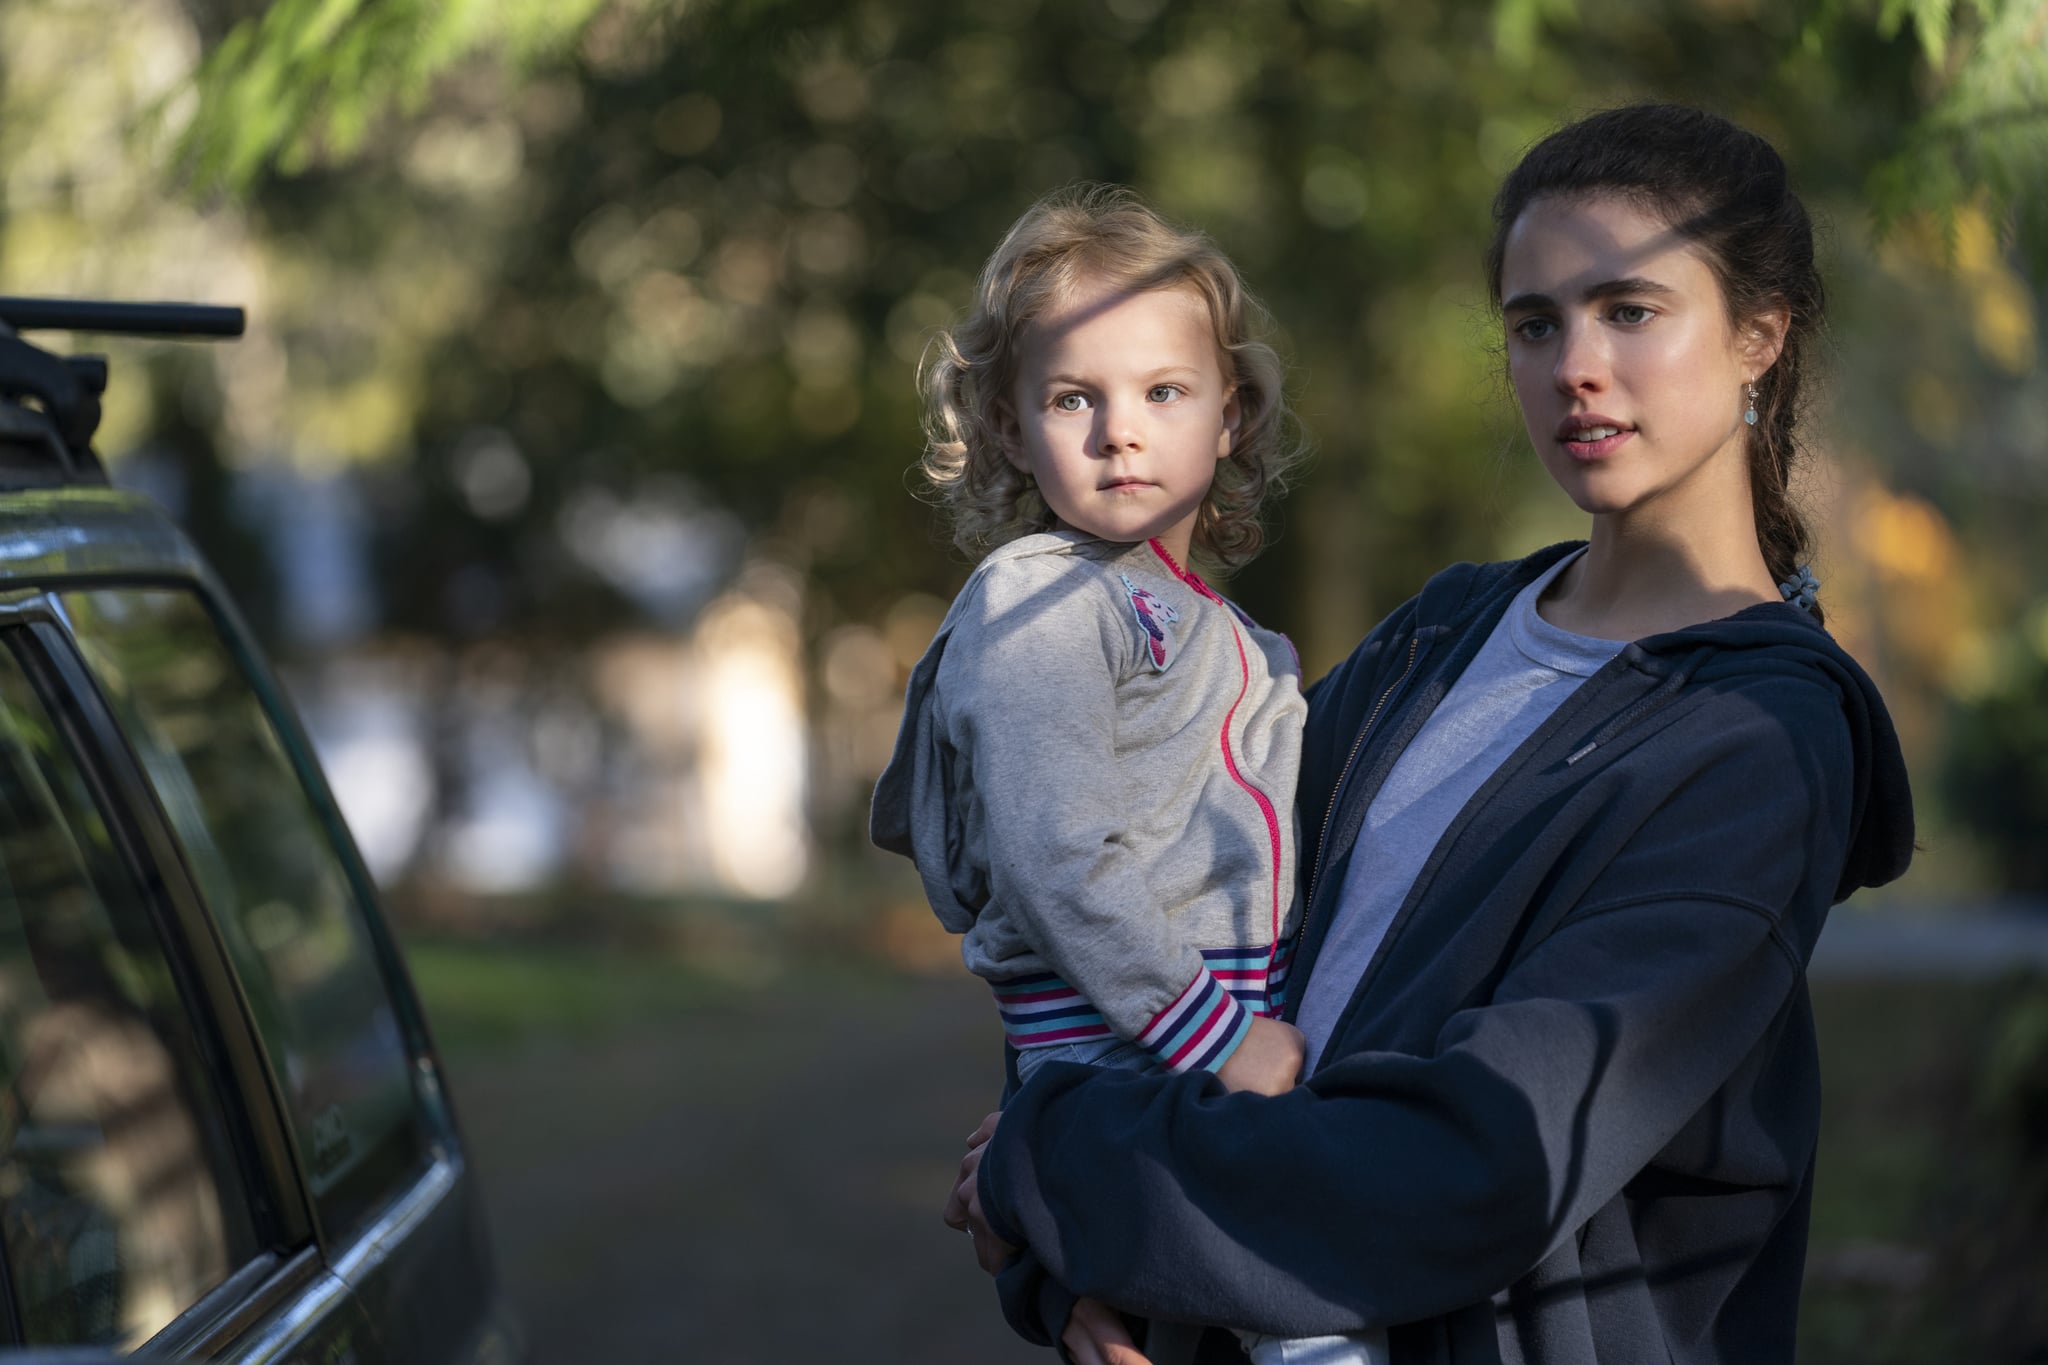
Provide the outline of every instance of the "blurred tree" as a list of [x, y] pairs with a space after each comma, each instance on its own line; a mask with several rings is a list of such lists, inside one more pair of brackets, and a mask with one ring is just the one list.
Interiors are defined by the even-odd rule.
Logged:
[[[1998, 0], [1831, 0], [1773, 8], [1736, 1], [1509, 0], [1407, 9], [1350, 0], [1048, 0], [935, 8], [887, 3], [439, 5], [417, 0], [283, 0], [228, 25], [201, 65], [178, 163], [191, 185], [245, 196], [280, 267], [305, 281], [271, 309], [297, 364], [294, 446], [413, 462], [425, 538], [392, 526], [399, 620], [442, 626], [487, 600], [486, 622], [608, 621], [590, 562], [606, 532], [588, 515], [579, 541], [558, 515], [583, 493], [724, 506], [814, 573], [817, 625], [875, 616], [909, 587], [943, 592], [958, 570], [932, 551], [929, 516], [903, 493], [916, 442], [909, 373], [928, 330], [959, 310], [978, 258], [1031, 197], [1075, 177], [1128, 181], [1223, 239], [1275, 305], [1300, 368], [1301, 409], [1322, 453], [1278, 549], [1245, 574], [1238, 589], [1326, 663], [1447, 553], [1478, 556], [1570, 520], [1533, 502], [1488, 356], [1476, 261], [1492, 186], [1518, 150], [1569, 111], [1651, 93], [1716, 106], [1777, 138], [1813, 195], [1891, 225], [1980, 203], [1991, 221], [2031, 221], [2043, 70], [2036, 6]], [[521, 505], [472, 499], [480, 420], [499, 432], [500, 464], [525, 469]]]
[[2048, 895], [2048, 718], [2048, 604], [2037, 605], [2026, 624], [2005, 639], [2001, 657], [1973, 695], [1958, 704], [1942, 778], [1951, 809], [1996, 862], [2001, 883], [2013, 891], [2040, 898]]
[[[1033, 197], [1074, 178], [1124, 181], [1216, 235], [1274, 307], [1317, 458], [1278, 516], [1278, 542], [1232, 586], [1252, 610], [1295, 635], [1314, 674], [1447, 557], [1489, 557], [1578, 530], [1579, 518], [1534, 470], [1503, 392], [1478, 266], [1493, 188], [1520, 150], [1571, 113], [1635, 97], [1680, 99], [1721, 110], [1777, 141], [1832, 233], [1838, 347], [1836, 425], [1845, 452], [1955, 526], [1988, 620], [2016, 611], [2048, 576], [2048, 544], [2030, 530], [2048, 496], [2048, 393], [2040, 382], [2036, 292], [2020, 265], [2040, 258], [2045, 8], [2026, 0], [1473, 0], [1419, 7], [1360, 0], [857, 0], [635, 0], [440, 4], [427, 0], [27, 0], [0, 13], [8, 64], [0, 82], [0, 252], [10, 273], [102, 290], [131, 277], [207, 281], [253, 304], [252, 338], [219, 357], [219, 449], [230, 466], [273, 457], [366, 468], [376, 499], [387, 621], [431, 630], [581, 640], [628, 622], [685, 620], [750, 545], [805, 571], [810, 638], [885, 620], [912, 593], [945, 597], [963, 572], [907, 477], [919, 447], [912, 370], [931, 329], [958, 313], [986, 250]], [[81, 86], [133, 71], [132, 87], [59, 124], [49, 114]], [[138, 440], [169, 417], [125, 397], [110, 430]], [[107, 120], [142, 130], [121, 153], [97, 131]]]
[[[1300, 363], [1302, 411], [1322, 450], [1293, 533], [1239, 587], [1325, 663], [1446, 554], [1494, 553], [1506, 510], [1526, 506], [1524, 472], [1500, 461], [1512, 427], [1494, 393], [1476, 261], [1492, 186], [1515, 152], [1570, 109], [1652, 92], [1714, 104], [1778, 137], [1818, 198], [1850, 203], [1918, 117], [1916, 46], [1842, 5], [1806, 14], [1720, 5], [1465, 5], [1416, 10], [1347, 3], [1159, 4], [1050, 0], [1032, 7], [785, 4], [600, 11], [567, 70], [523, 82], [475, 73], [457, 82], [412, 135], [369, 145], [336, 169], [268, 181], [256, 202], [318, 259], [349, 261], [399, 309], [430, 296], [454, 304], [443, 326], [418, 317], [378, 349], [353, 348], [394, 381], [414, 425], [384, 434], [423, 462], [421, 487], [452, 489], [442, 467], [484, 412], [534, 470], [526, 512], [469, 533], [458, 498], [421, 501], [443, 537], [397, 536], [430, 558], [398, 567], [402, 581], [432, 581], [460, 548], [496, 561], [534, 614], [554, 617], [578, 575], [548, 517], [590, 482], [632, 499], [648, 479], [676, 473], [814, 571], [819, 625], [876, 614], [908, 587], [944, 592], [952, 574], [902, 485], [916, 452], [909, 372], [930, 328], [958, 311], [980, 255], [1031, 197], [1074, 177], [1129, 181], [1217, 234], [1268, 292]], [[382, 429], [351, 408], [336, 425], [358, 434]]]
[[486, 53], [519, 69], [557, 57], [571, 44], [605, 0], [282, 0], [262, 6], [190, 0], [195, 21], [207, 32], [227, 21], [196, 75], [197, 102], [180, 142], [180, 171], [194, 187], [245, 192], [272, 166], [286, 173], [356, 152], [388, 113], [419, 114], [437, 78], [463, 60]]

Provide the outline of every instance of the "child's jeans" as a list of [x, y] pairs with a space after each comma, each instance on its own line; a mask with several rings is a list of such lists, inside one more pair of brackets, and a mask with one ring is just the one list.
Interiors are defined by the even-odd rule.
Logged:
[[[1254, 1365], [1390, 1365], [1389, 1349], [1384, 1332], [1296, 1339], [1248, 1331], [1235, 1333]], [[1144, 1070], [1153, 1066], [1152, 1056], [1136, 1045], [1114, 1037], [1019, 1050], [1015, 1067], [1020, 1085], [1041, 1065], [1054, 1060], [1121, 1069]], [[1185, 1365], [1191, 1360], [1202, 1330], [1191, 1324], [1155, 1322], [1147, 1338], [1146, 1356], [1155, 1365]]]
[[1390, 1356], [1386, 1336], [1381, 1332], [1301, 1338], [1288, 1338], [1240, 1330], [1236, 1335], [1254, 1365], [1389, 1365]]
[[1143, 1071], [1154, 1065], [1152, 1056], [1137, 1045], [1112, 1036], [1084, 1041], [1021, 1049], [1016, 1053], [1016, 1071], [1020, 1085], [1028, 1080], [1038, 1066], [1052, 1061], [1069, 1062], [1119, 1069]]

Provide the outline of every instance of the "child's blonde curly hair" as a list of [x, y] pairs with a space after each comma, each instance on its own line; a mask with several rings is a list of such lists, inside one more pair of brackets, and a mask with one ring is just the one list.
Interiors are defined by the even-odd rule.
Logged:
[[1204, 299], [1242, 415], [1238, 433], [1198, 513], [1193, 536], [1194, 554], [1226, 572], [1241, 566], [1261, 550], [1266, 536], [1258, 515], [1266, 496], [1281, 491], [1303, 453], [1283, 391], [1284, 363], [1261, 336], [1271, 322], [1223, 252], [1203, 233], [1171, 225], [1125, 187], [1096, 185], [1060, 190], [1038, 201], [1013, 225], [980, 274], [972, 314], [934, 339], [920, 367], [919, 383], [926, 405], [927, 448], [920, 466], [950, 514], [955, 545], [975, 557], [1020, 536], [1053, 528], [1054, 518], [1030, 477], [1012, 464], [1002, 451], [1002, 420], [1011, 407], [1021, 337], [1027, 325], [1085, 281], [1133, 291], [1190, 287]]

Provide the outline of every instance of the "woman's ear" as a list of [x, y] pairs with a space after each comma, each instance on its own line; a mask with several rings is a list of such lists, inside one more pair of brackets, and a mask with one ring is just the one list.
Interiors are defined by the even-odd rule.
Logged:
[[1782, 351], [1790, 323], [1790, 310], [1780, 303], [1753, 316], [1744, 324], [1738, 339], [1738, 346], [1744, 366], [1752, 376], [1759, 379], [1775, 364]]

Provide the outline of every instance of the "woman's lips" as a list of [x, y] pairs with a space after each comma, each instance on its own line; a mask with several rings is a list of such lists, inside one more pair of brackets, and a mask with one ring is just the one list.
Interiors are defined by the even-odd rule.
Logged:
[[1562, 441], [1565, 450], [1576, 460], [1591, 462], [1602, 459], [1617, 449], [1635, 434], [1632, 429], [1620, 429], [1597, 439], [1587, 440], [1567, 438]]
[[1555, 436], [1573, 458], [1582, 461], [1591, 461], [1603, 458], [1628, 440], [1634, 433], [1634, 429], [1598, 413], [1583, 413], [1567, 418], [1558, 425]]

